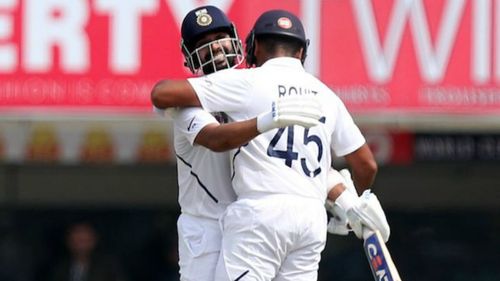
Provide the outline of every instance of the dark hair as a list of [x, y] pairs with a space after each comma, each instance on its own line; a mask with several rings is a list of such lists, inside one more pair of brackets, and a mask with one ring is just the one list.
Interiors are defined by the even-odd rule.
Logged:
[[293, 56], [300, 51], [300, 49], [304, 47], [303, 43], [299, 40], [288, 36], [283, 36], [271, 34], [263, 34], [265, 35], [260, 35], [256, 38], [260, 45], [264, 49], [266, 53], [273, 54], [277, 53], [278, 50], [285, 51], [287, 55]]

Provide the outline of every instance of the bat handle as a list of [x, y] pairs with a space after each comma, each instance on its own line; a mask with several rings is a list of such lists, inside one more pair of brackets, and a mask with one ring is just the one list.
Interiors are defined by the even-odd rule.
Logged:
[[376, 232], [367, 227], [363, 227], [362, 230], [363, 236], [363, 240], [365, 240], [370, 236], [375, 233], [373, 232]]

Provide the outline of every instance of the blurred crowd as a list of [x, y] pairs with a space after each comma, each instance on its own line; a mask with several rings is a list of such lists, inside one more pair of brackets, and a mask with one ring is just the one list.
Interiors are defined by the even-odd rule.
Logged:
[[125, 211], [54, 210], [50, 211], [22, 211], [12, 212], [4, 211], [0, 219], [0, 281], [140, 281], [179, 281], [177, 261], [177, 242], [175, 224], [176, 212], [164, 214], [160, 211]]
[[[0, 281], [178, 281], [176, 222], [177, 212], [170, 210], [26, 210], [5, 211], [0, 212]], [[393, 229], [388, 246], [402, 277], [407, 281], [415, 280], [438, 281], [446, 280], [455, 281], [469, 280], [482, 281], [500, 281], [500, 271], [498, 267], [500, 242], [496, 236], [500, 229], [500, 214], [491, 214], [459, 212], [441, 213], [413, 213], [392, 211], [387, 213]], [[359, 240], [352, 235], [347, 237], [329, 235], [326, 249], [323, 254], [320, 266], [319, 281], [335, 280], [342, 281], [366, 281], [372, 278]]]

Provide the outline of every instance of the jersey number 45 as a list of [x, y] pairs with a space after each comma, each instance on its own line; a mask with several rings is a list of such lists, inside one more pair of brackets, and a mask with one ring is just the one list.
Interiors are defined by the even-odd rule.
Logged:
[[[299, 153], [294, 150], [294, 142], [295, 126], [291, 126], [284, 128], [279, 128], [277, 132], [272, 139], [267, 149], [267, 156], [283, 159], [285, 160], [285, 165], [292, 167], [292, 162], [299, 159]], [[310, 134], [309, 128], [305, 128], [303, 136], [303, 145], [306, 146], [310, 144], [316, 145], [318, 153], [317, 158], [318, 163], [321, 161], [323, 153], [323, 144], [321, 139], [318, 135]], [[303, 173], [310, 177], [315, 177], [320, 174], [322, 170], [321, 167], [313, 168], [309, 168], [306, 162], [306, 158], [302, 157], [301, 156], [300, 161]], [[278, 143], [283, 136], [286, 129], [287, 135], [287, 146], [286, 150], [279, 150], [275, 148]], [[318, 120], [324, 124], [327, 118], [323, 117]]]

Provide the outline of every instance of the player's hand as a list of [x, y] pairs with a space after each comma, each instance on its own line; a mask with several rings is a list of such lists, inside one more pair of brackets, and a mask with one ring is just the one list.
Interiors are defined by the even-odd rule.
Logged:
[[[327, 232], [338, 235], [347, 235], [351, 229], [348, 227], [347, 216], [344, 210], [337, 205], [331, 200], [327, 198], [325, 205], [326, 210], [330, 212], [332, 216], [329, 221], [327, 227]], [[327, 177], [327, 194], [330, 194], [330, 191], [335, 188], [339, 188], [339, 185], [346, 187], [346, 183], [345, 179], [341, 173], [331, 167], [330, 168]]]
[[345, 212], [338, 206], [329, 200], [327, 200], [326, 208], [332, 215], [332, 216], [329, 221], [327, 227], [327, 231], [332, 234], [339, 235], [348, 235], [350, 231], [350, 227], [348, 225], [347, 216]]
[[388, 241], [390, 234], [390, 229], [385, 214], [377, 197], [370, 190], [366, 190], [359, 198], [359, 202], [345, 212], [350, 226], [355, 233], [357, 237], [361, 239], [366, 238], [363, 234], [363, 229], [366, 227], [371, 230], [378, 230], [383, 238], [384, 242]]
[[[337, 199], [335, 203], [327, 200], [326, 207], [333, 215], [328, 224], [328, 232], [335, 234], [346, 235], [346, 229], [352, 229], [358, 238], [363, 239], [363, 228], [367, 228], [373, 230], [379, 230], [384, 241], [387, 242], [390, 235], [390, 229], [385, 214], [377, 197], [370, 190], [366, 190], [359, 198], [357, 192], [354, 186], [350, 173], [346, 168], [338, 172], [342, 177], [346, 190]], [[338, 175], [329, 170], [329, 183], [331, 178], [339, 182]]]
[[[351, 230], [348, 224], [347, 216], [346, 212], [338, 203], [336, 204], [328, 198], [325, 203], [325, 207], [332, 215], [327, 226], [327, 232], [338, 235], [347, 235]], [[347, 189], [343, 192], [349, 192], [357, 197], [357, 193], [351, 178], [349, 171], [346, 169], [341, 170], [340, 172], [332, 168], [330, 168], [328, 172], [328, 178], [327, 182], [328, 188], [327, 190], [329, 194], [333, 188], [338, 188], [336, 187], [340, 184]], [[352, 198], [353, 204], [355, 204], [354, 201], [357, 201], [357, 198]]]
[[326, 230], [330, 233], [340, 235], [347, 235], [350, 230], [349, 218], [347, 212], [360, 204], [360, 200], [358, 196], [346, 188], [336, 199], [334, 203], [328, 199], [325, 205], [326, 209], [333, 215], [330, 219]]
[[279, 98], [272, 103], [270, 111], [262, 114], [257, 117], [257, 130], [262, 133], [277, 128], [281, 128], [293, 125], [299, 125], [308, 128], [318, 125], [321, 117], [321, 105], [317, 99], [312, 96], [302, 96], [298, 97], [285, 97]]

